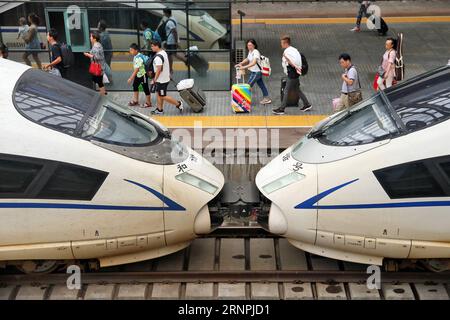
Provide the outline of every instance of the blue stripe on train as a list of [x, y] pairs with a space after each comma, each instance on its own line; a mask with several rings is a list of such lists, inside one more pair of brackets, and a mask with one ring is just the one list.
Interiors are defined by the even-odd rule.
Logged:
[[382, 203], [362, 204], [353, 204], [331, 205], [316, 205], [317, 202], [332, 193], [346, 186], [355, 182], [360, 179], [355, 179], [327, 190], [317, 195], [312, 197], [305, 201], [299, 204], [294, 207], [296, 209], [332, 209], [336, 210], [341, 209], [369, 209], [392, 208], [399, 208], [422, 207], [445, 207], [450, 206], [450, 201], [425, 201], [403, 202]]
[[0, 202], [0, 209], [5, 208], [41, 209], [71, 209], [94, 210], [109, 210], [132, 211], [187, 211], [184, 207], [155, 190], [149, 187], [134, 181], [123, 179], [126, 181], [137, 186], [142, 188], [156, 196], [159, 199], [167, 206], [158, 207], [138, 206], [103, 205], [89, 204], [58, 203], [41, 203], [37, 202], [33, 203], [8, 202], [4, 203]]

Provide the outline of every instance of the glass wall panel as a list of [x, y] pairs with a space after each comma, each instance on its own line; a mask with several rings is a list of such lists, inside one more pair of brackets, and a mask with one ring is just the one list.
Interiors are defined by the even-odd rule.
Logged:
[[[186, 2], [182, 0], [175, 2], [138, 0], [72, 1], [74, 3], [36, 0], [28, 3], [10, 1], [6, 6], [0, 7], [0, 43], [6, 44], [9, 49], [9, 59], [24, 63], [23, 55], [27, 51], [24, 40], [18, 37], [19, 25], [18, 19], [34, 12], [40, 17], [39, 38], [45, 48], [34, 51], [43, 64], [48, 64], [50, 55], [46, 38], [46, 32], [51, 27], [58, 28], [60, 42], [73, 41], [76, 63], [74, 73], [80, 73], [72, 80], [87, 85], [91, 80], [77, 81], [82, 78], [90, 78], [82, 73], [86, 73], [89, 62], [83, 55], [85, 47], [81, 46], [86, 40], [83, 30], [72, 30], [68, 28], [65, 21], [69, 16], [66, 11], [70, 5], [77, 5], [83, 12], [87, 12], [87, 25], [90, 31], [98, 30], [99, 22], [103, 21], [106, 26], [105, 36], [110, 44], [105, 46], [105, 56], [112, 70], [112, 83], [108, 84], [108, 90], [130, 91], [131, 87], [126, 83], [132, 71], [132, 57], [128, 52], [130, 43], [137, 43], [142, 47], [144, 43], [140, 23], [145, 20], [152, 30], [157, 30], [163, 19], [163, 8], [172, 9], [172, 16], [177, 22], [179, 45], [177, 49], [167, 50], [174, 53], [173, 78], [177, 81], [190, 77], [195, 79], [197, 84], [204, 90], [230, 90], [231, 22], [231, 11], [229, 3], [209, 3], [205, 0], [200, 3]], [[34, 68], [37, 66], [32, 56], [29, 56]], [[172, 83], [170, 90], [175, 89]]]

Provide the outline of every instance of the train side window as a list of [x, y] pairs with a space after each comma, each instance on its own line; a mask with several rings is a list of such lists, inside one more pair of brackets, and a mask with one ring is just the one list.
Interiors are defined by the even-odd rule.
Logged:
[[4, 159], [0, 159], [0, 197], [7, 197], [14, 194], [24, 194], [28, 187], [41, 170], [43, 166], [39, 164], [23, 162], [19, 161]]
[[435, 71], [428, 76], [395, 89], [388, 93], [387, 96], [395, 110], [405, 125], [406, 129], [411, 132], [425, 128], [450, 118], [450, 68], [443, 68], [445, 69]]
[[406, 198], [435, 197], [441, 197], [446, 195], [440, 184], [436, 180], [423, 161], [407, 163], [386, 168], [374, 171], [374, 173], [379, 182], [391, 199]]
[[439, 166], [442, 170], [446, 176], [448, 182], [449, 180], [450, 182], [450, 161], [445, 161], [447, 162], [443, 162], [439, 164]]
[[76, 135], [77, 130], [81, 125], [86, 114], [93, 112], [97, 107], [97, 103], [100, 98], [99, 95], [86, 88], [74, 83], [45, 73], [41, 71], [30, 69], [25, 72], [19, 80], [13, 96], [13, 100], [17, 110], [25, 117], [31, 121], [51, 129], [71, 135]]
[[108, 173], [96, 170], [68, 164], [60, 164], [48, 181], [38, 194], [36, 198], [43, 199], [55, 199], [78, 200], [91, 200], [103, 183]]

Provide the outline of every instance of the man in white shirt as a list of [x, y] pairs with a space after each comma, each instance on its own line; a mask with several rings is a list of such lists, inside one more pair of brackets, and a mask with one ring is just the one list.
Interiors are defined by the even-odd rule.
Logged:
[[154, 87], [157, 94], [157, 109], [152, 112], [152, 114], [161, 115], [163, 114], [163, 106], [165, 101], [177, 107], [181, 113], [183, 109], [183, 105], [182, 101], [177, 101], [172, 97], [167, 95], [167, 88], [171, 80], [170, 75], [170, 68], [168, 55], [165, 51], [161, 49], [161, 43], [157, 41], [152, 41], [151, 48], [155, 55], [153, 59], [153, 67], [155, 74], [152, 83]]
[[165, 46], [166, 50], [169, 50], [167, 54], [168, 54], [169, 63], [170, 67], [170, 73], [173, 74], [173, 57], [176, 57], [177, 59], [187, 63], [187, 58], [183, 57], [185, 56], [175, 51], [179, 48], [179, 38], [176, 19], [172, 15], [172, 10], [167, 8], [163, 10], [165, 22], [165, 32], [167, 36]]
[[282, 60], [282, 64], [284, 71], [287, 76], [286, 86], [284, 90], [285, 93], [280, 107], [272, 110], [273, 114], [281, 115], [285, 113], [284, 111], [288, 104], [289, 92], [298, 91], [299, 98], [303, 101], [303, 106], [300, 110], [305, 112], [311, 109], [312, 107], [308, 100], [300, 88], [299, 78], [302, 72], [301, 68], [302, 66], [302, 62], [301, 55], [298, 50], [290, 45], [291, 41], [289, 36], [283, 36], [281, 39], [281, 46], [284, 50]]

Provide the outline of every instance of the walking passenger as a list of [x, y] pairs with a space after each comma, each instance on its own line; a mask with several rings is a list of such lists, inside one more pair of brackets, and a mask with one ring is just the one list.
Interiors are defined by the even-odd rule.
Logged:
[[361, 28], [360, 29], [362, 17], [368, 17], [367, 9], [368, 9], [370, 5], [370, 1], [368, 1], [358, 0], [358, 1], [360, 4], [358, 13], [356, 19], [356, 25], [353, 29], [349, 30], [355, 32], [360, 32]]
[[275, 114], [280, 115], [284, 114], [284, 111], [288, 104], [288, 100], [289, 92], [295, 91], [299, 91], [299, 96], [303, 103], [303, 107], [299, 110], [304, 111], [309, 111], [312, 107], [308, 100], [300, 88], [299, 78], [302, 73], [302, 60], [300, 52], [296, 48], [291, 45], [291, 40], [289, 36], [283, 36], [281, 39], [281, 46], [284, 50], [282, 60], [282, 64], [284, 71], [287, 76], [287, 80], [285, 89], [285, 93], [280, 107], [271, 111]]
[[95, 31], [90, 34], [90, 39], [92, 47], [89, 53], [87, 52], [84, 53], [85, 56], [91, 59], [91, 62], [95, 62], [100, 64], [102, 71], [101, 75], [92, 75], [92, 81], [98, 85], [99, 91], [101, 95], [106, 95], [106, 89], [103, 80], [103, 75], [107, 67], [103, 48], [100, 42], [100, 36], [99, 32]]
[[153, 67], [155, 74], [151, 84], [156, 87], [155, 88], [157, 95], [157, 106], [156, 110], [152, 111], [152, 114], [161, 115], [163, 114], [164, 101], [176, 106], [181, 113], [183, 110], [183, 103], [174, 99], [173, 97], [167, 95], [167, 89], [170, 82], [170, 68], [168, 56], [166, 52], [161, 48], [161, 44], [157, 41], [153, 41], [151, 45], [152, 49], [155, 54], [153, 61]]
[[149, 57], [142, 54], [139, 47], [136, 43], [130, 45], [129, 53], [133, 56], [133, 72], [128, 80], [128, 84], [133, 84], [133, 99], [127, 104], [130, 106], [139, 106], [139, 87], [142, 85], [146, 98], [146, 101], [143, 107], [146, 108], [152, 108], [150, 89], [149, 88], [149, 78], [147, 72], [145, 68], [145, 63]]
[[387, 88], [391, 87], [395, 77], [395, 60], [396, 58], [395, 41], [393, 38], [388, 38], [385, 43], [385, 48], [386, 50], [382, 58], [382, 62], [378, 69], [378, 90], [383, 90]]
[[[100, 20], [98, 23], [98, 31], [100, 34], [100, 42], [102, 46], [104, 51], [104, 55], [107, 66], [111, 66], [111, 62], [113, 54], [112, 49], [113, 49], [111, 39], [109, 33], [106, 29], [107, 25], [105, 20]], [[108, 73], [107, 76], [109, 77]]]
[[43, 70], [47, 71], [55, 75], [60, 76], [64, 78], [66, 77], [66, 71], [63, 64], [61, 47], [57, 40], [58, 40], [58, 33], [56, 29], [52, 28], [47, 32], [47, 40], [50, 46], [51, 56], [49, 65], [44, 65]]
[[25, 17], [21, 17], [18, 22], [19, 26], [17, 38], [17, 40], [20, 39], [24, 39], [29, 30], [29, 25], [28, 27], [27, 21]]
[[150, 28], [148, 22], [143, 20], [140, 24], [140, 28], [143, 32], [143, 40], [144, 46], [143, 48], [148, 51], [147, 55], [152, 57], [153, 53], [151, 49], [151, 44], [153, 40], [160, 42], [161, 42], [161, 39], [158, 33]]
[[5, 44], [1, 44], [0, 47], [0, 59], [7, 59], [8, 57], [8, 49], [6, 45]]
[[251, 72], [248, 81], [248, 85], [249, 83], [252, 88], [256, 82], [261, 90], [263, 94], [263, 98], [260, 102], [260, 104], [269, 104], [273, 101], [269, 98], [269, 94], [264, 82], [262, 74], [262, 69], [260, 63], [260, 59], [261, 55], [257, 48], [258, 47], [256, 42], [253, 38], [247, 41], [248, 57], [240, 63], [236, 65], [240, 70], [247, 69]]
[[362, 100], [362, 96], [359, 84], [359, 78], [358, 73], [356, 67], [352, 63], [350, 55], [346, 53], [344, 53], [339, 56], [339, 62], [340, 66], [344, 69], [344, 73], [341, 77], [343, 81], [341, 91], [340, 102], [335, 110], [339, 111], [345, 108], [348, 108]]
[[171, 9], [164, 9], [163, 12], [165, 20], [165, 32], [167, 39], [166, 38], [165, 49], [169, 51], [167, 53], [169, 61], [170, 69], [170, 74], [173, 75], [173, 58], [174, 56], [178, 59], [186, 63], [188, 59], [178, 54], [176, 51], [179, 46], [179, 39], [177, 26], [177, 22], [173, 16]]
[[31, 24], [26, 34], [24, 34], [24, 40], [26, 44], [25, 47], [27, 50], [23, 55], [23, 60], [27, 65], [31, 66], [31, 62], [28, 58], [31, 54], [36, 63], [38, 68], [41, 69], [42, 65], [38, 55], [38, 52], [41, 48], [40, 40], [39, 39], [38, 28], [40, 21], [39, 17], [34, 13], [28, 14], [28, 22]]

